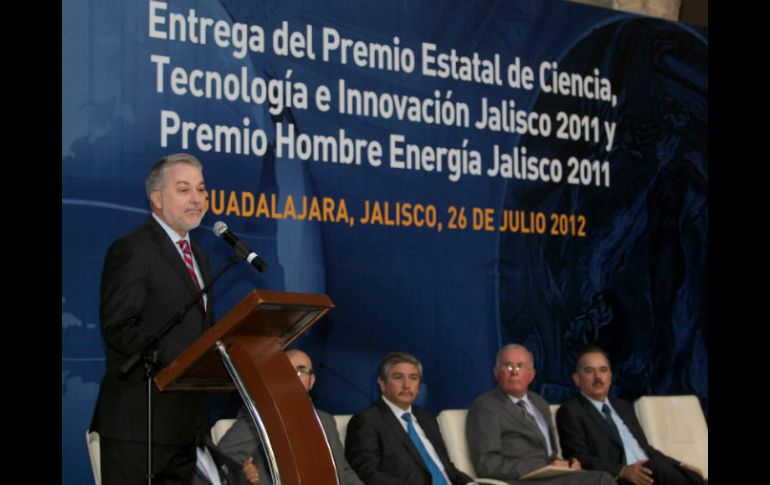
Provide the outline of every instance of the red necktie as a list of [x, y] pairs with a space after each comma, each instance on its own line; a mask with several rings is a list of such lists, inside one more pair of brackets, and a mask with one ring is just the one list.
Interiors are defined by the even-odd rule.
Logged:
[[[179, 245], [182, 251], [185, 264], [187, 271], [191, 278], [194, 284], [196, 291], [200, 291], [201, 288], [199, 282], [198, 278], [195, 272], [192, 256], [191, 250], [189, 244], [187, 240], [182, 239], [178, 241], [178, 245]], [[201, 309], [205, 314], [205, 309], [202, 298], [201, 298], [200, 303]]]

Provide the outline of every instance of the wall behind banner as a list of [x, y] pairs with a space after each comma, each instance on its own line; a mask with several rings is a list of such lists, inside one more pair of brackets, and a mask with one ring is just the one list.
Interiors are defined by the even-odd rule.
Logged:
[[[209, 252], [214, 268], [222, 267], [232, 251], [209, 232], [215, 220], [223, 220], [271, 265], [264, 275], [240, 264], [216, 284], [218, 317], [252, 288], [329, 294], [337, 307], [297, 343], [314, 357], [319, 378], [313, 399], [331, 413], [353, 413], [376, 399], [376, 365], [388, 350], [415, 352], [426, 368], [420, 404], [431, 411], [465, 406], [494, 384], [491, 371], [497, 348], [514, 340], [534, 351], [538, 373], [533, 388], [555, 403], [574, 394], [571, 375], [577, 350], [596, 342], [612, 354], [617, 394], [632, 399], [643, 394], [697, 394], [708, 412], [707, 211], [707, 33], [685, 25], [556, 1], [188, 1], [64, 1], [62, 11], [62, 220], [62, 452], [64, 485], [91, 482], [85, 439], [104, 366], [104, 349], [98, 325], [99, 279], [107, 246], [149, 216], [143, 182], [150, 165], [164, 154], [188, 150], [203, 160], [211, 211], [191, 236]], [[221, 416], [227, 395], [213, 406], [212, 420]]]

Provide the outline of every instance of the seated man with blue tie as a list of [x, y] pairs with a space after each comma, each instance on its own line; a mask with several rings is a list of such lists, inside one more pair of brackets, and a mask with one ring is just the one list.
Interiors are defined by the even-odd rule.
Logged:
[[561, 406], [557, 414], [557, 426], [563, 451], [578, 456], [585, 468], [606, 471], [616, 476], [619, 484], [650, 485], [684, 485], [705, 483], [700, 470], [667, 456], [650, 446], [629, 402], [608, 395], [612, 379], [610, 364], [607, 354], [600, 347], [592, 346], [581, 351], [578, 356], [573, 379], [581, 392]]
[[[532, 354], [523, 346], [509, 343], [498, 352], [493, 372], [498, 385], [495, 389], [480, 396], [472, 403], [467, 415], [466, 426], [466, 436], [473, 465], [478, 476], [502, 480], [510, 484], [531, 483], [541, 485], [609, 485], [617, 483], [607, 472], [582, 470], [580, 461], [574, 458], [567, 460], [558, 459], [555, 447], [555, 432], [548, 403], [538, 394], [527, 389], [535, 376], [534, 360]], [[522, 481], [521, 478], [548, 465], [556, 476], [543, 476]], [[564, 457], [571, 457], [571, 453], [565, 453]]]
[[451, 463], [435, 417], [426, 412], [412, 409], [412, 404], [418, 396], [422, 374], [422, 365], [413, 355], [403, 352], [394, 352], [385, 356], [380, 365], [378, 383], [383, 397], [378, 402], [353, 416], [349, 422], [346, 435], [345, 454], [351, 466], [366, 485], [463, 485], [474, 483], [472, 478], [459, 470]]

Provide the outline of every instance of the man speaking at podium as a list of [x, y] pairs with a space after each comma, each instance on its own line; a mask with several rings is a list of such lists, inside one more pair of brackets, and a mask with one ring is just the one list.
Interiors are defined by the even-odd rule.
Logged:
[[[153, 215], [131, 233], [113, 243], [106, 256], [102, 273], [100, 303], [100, 324], [106, 347], [106, 372], [102, 380], [91, 429], [100, 433], [102, 484], [147, 484], [147, 385], [144, 362], [140, 362], [123, 376], [120, 367], [155, 333], [191, 301], [210, 278], [209, 260], [203, 250], [190, 241], [189, 232], [199, 225], [208, 207], [206, 190], [200, 161], [190, 154], [180, 153], [164, 157], [153, 165], [146, 179], [146, 189]], [[153, 484], [189, 484], [195, 464], [195, 435], [205, 430], [207, 414], [206, 395], [202, 393], [161, 392], [152, 384], [152, 406]], [[161, 337], [156, 347], [158, 360], [153, 369], [161, 369], [172, 361], [213, 323], [213, 309], [210, 295], [203, 295], [173, 328]]]

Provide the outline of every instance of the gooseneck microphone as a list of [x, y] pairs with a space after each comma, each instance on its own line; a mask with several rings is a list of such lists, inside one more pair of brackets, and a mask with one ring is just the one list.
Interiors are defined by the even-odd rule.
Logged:
[[223, 221], [216, 221], [213, 227], [213, 231], [215, 236], [223, 238], [228, 244], [232, 246], [235, 251], [236, 255], [246, 260], [260, 272], [264, 272], [267, 267], [267, 263], [263, 260], [233, 233]]

